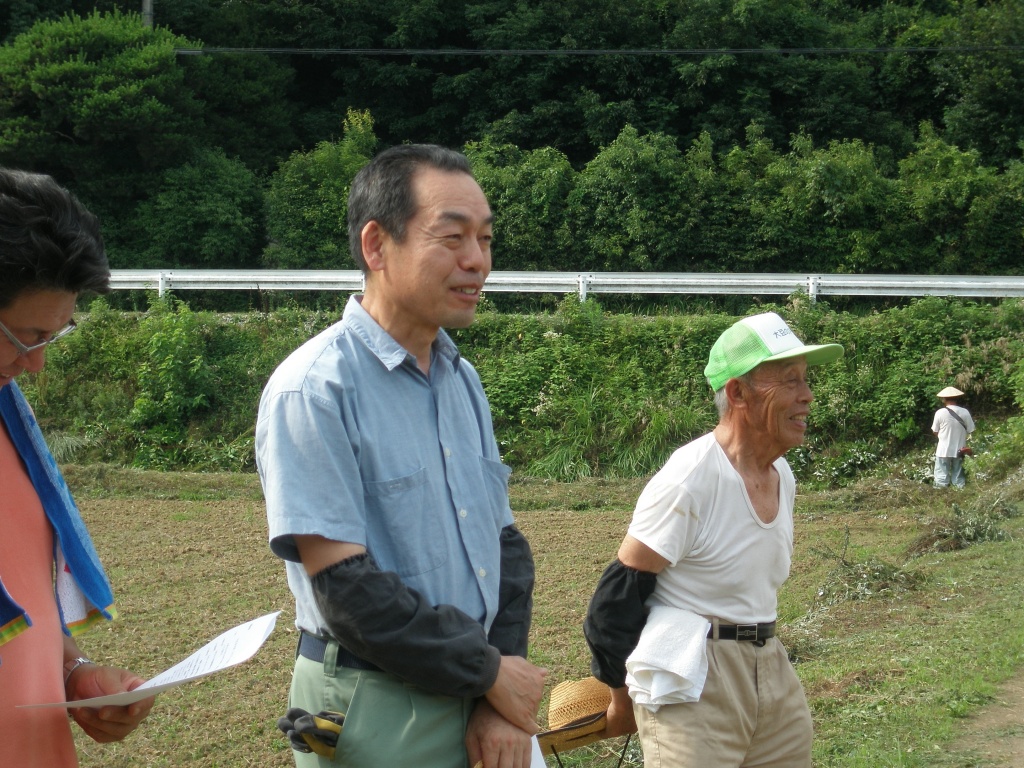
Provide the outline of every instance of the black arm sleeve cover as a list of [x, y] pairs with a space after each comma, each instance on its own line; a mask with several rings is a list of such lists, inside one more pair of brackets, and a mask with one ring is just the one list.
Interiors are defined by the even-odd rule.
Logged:
[[592, 653], [591, 672], [595, 677], [613, 688], [619, 688], [625, 685], [626, 670], [625, 665], [626, 660], [637, 644], [646, 621], [645, 601], [655, 589], [657, 574], [629, 568], [616, 559], [604, 571], [589, 605], [584, 625], [584, 635]]
[[531, 625], [532, 603], [532, 594], [534, 583], [534, 563], [530, 546], [525, 537], [513, 524], [502, 529], [500, 538], [501, 552], [499, 599], [498, 610], [489, 633], [489, 642], [504, 655], [527, 656], [529, 630]]
[[381, 570], [367, 552], [334, 564], [314, 575], [311, 580], [315, 600], [331, 634], [349, 651], [406, 681], [432, 692], [457, 697], [480, 697], [495, 683], [500, 663], [500, 651], [488, 644], [482, 625], [452, 605], [432, 606], [416, 591], [403, 584], [396, 573]]

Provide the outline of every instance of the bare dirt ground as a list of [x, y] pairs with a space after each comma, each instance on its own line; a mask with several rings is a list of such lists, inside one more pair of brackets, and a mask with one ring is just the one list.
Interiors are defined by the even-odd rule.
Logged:
[[995, 701], [967, 720], [964, 734], [954, 745], [954, 751], [977, 756], [978, 762], [970, 764], [982, 768], [1024, 768], [1024, 674], [1018, 674], [1004, 685], [996, 695]]

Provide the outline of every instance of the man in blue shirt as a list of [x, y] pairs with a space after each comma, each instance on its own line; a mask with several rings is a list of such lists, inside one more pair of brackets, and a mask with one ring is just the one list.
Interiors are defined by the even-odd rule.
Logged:
[[342, 320], [299, 348], [274, 372], [262, 396], [256, 430], [257, 463], [266, 499], [271, 549], [285, 560], [301, 638], [288, 703], [308, 711], [333, 710], [346, 716], [333, 761], [296, 753], [297, 766], [325, 765], [460, 768], [469, 765], [528, 767], [545, 672], [525, 660], [534, 580], [529, 544], [514, 525], [507, 495], [508, 469], [501, 461], [492, 430], [489, 406], [477, 375], [443, 329], [469, 326], [491, 267], [492, 212], [463, 155], [432, 145], [403, 145], [380, 153], [353, 180], [348, 209], [350, 248], [365, 277], [365, 294], [350, 298]]

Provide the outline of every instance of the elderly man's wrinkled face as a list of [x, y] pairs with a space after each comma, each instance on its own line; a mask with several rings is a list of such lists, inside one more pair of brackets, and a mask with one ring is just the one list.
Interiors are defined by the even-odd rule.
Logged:
[[790, 449], [803, 443], [813, 395], [807, 383], [807, 364], [805, 358], [800, 357], [790, 360], [765, 363], [754, 369], [749, 383], [755, 395], [751, 400], [749, 415], [752, 425], [762, 434], [767, 445], [778, 451], [780, 456]]

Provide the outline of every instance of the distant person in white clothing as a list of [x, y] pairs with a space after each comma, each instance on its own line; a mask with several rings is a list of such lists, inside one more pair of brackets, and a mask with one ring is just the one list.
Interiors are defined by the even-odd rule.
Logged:
[[933, 483], [936, 488], [944, 488], [950, 485], [962, 489], [965, 485], [965, 476], [963, 468], [963, 450], [966, 446], [967, 439], [976, 427], [969, 411], [957, 403], [964, 393], [955, 387], [948, 386], [936, 394], [943, 403], [943, 407], [937, 410], [933, 418], [932, 432], [938, 439], [935, 456], [934, 479]]

